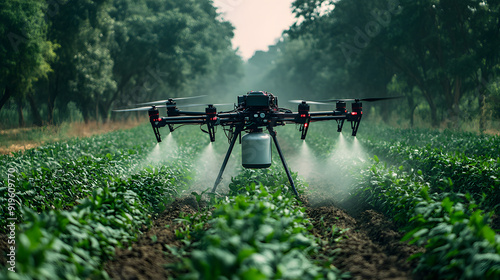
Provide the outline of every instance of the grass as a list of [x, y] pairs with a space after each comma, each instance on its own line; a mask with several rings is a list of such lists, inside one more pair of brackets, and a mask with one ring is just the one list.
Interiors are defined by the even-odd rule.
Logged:
[[131, 128], [144, 123], [135, 119], [133, 119], [124, 121], [102, 123], [94, 121], [88, 123], [80, 122], [65, 123], [56, 126], [51, 125], [40, 127], [34, 127], [7, 129], [0, 130], [0, 154], [11, 154], [18, 151], [30, 149], [46, 144], [74, 138], [82, 138], [117, 130]]

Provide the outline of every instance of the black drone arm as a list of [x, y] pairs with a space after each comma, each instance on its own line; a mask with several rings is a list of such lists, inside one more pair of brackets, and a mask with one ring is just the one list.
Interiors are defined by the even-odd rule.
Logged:
[[204, 116], [207, 114], [204, 112], [200, 112], [186, 111], [182, 111], [178, 110], [177, 113], [180, 116], [184, 115], [187, 116]]

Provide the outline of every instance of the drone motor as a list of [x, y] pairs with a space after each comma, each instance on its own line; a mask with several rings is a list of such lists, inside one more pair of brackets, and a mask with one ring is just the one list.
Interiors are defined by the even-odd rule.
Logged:
[[159, 123], [160, 119], [159, 114], [159, 110], [154, 106], [152, 106], [152, 108], [148, 110], [148, 112], [150, 120], [157, 142], [161, 142], [161, 138], [159, 130], [159, 127], [156, 125]]

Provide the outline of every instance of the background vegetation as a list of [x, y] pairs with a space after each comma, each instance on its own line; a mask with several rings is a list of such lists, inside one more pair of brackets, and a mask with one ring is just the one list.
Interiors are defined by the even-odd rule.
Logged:
[[247, 67], [255, 74], [264, 68], [267, 74], [253, 75], [266, 88], [280, 94], [285, 91], [293, 97], [315, 99], [390, 96], [405, 96], [403, 100], [373, 104], [384, 121], [395, 119], [408, 126], [425, 123], [435, 127], [460, 128], [465, 123], [474, 125], [477, 131], [486, 131], [500, 116], [499, 66], [500, 50], [500, 5], [498, 1], [397, 0], [378, 0], [374, 1], [348, 0], [332, 1], [298, 0], [293, 3], [294, 12], [298, 19], [281, 40], [267, 52], [259, 52], [250, 60]]
[[280, 96], [282, 106], [291, 106], [283, 101], [300, 98], [317, 99], [386, 96], [405, 96], [401, 100], [372, 105], [370, 113], [391, 124], [406, 126], [426, 126], [470, 129], [482, 132], [499, 129], [500, 105], [500, 3], [496, 1], [464, 0], [460, 1], [440, 0], [378, 0], [369, 2], [358, 0], [296, 0], [292, 5], [297, 20], [268, 51], [259, 51], [245, 64], [231, 45], [233, 26], [224, 21], [210, 0], [189, 1], [159, 0], [89, 0], [81, 1], [59, 0], [5, 0], [0, 5], [0, 29], [3, 35], [0, 46], [0, 116], [3, 128], [31, 125], [59, 124], [65, 121], [104, 121], [117, 117], [109, 110], [146, 101], [178, 96], [211, 95], [210, 100], [224, 99], [233, 103], [236, 95], [251, 90], [268, 90]]
[[223, 90], [240, 71], [241, 60], [230, 45], [234, 30], [230, 23], [221, 21], [211, 1], [139, 0], [88, 0], [80, 1], [60, 0], [56, 1], [22, 0], [6, 0], [0, 4], [2, 40], [0, 46], [0, 87], [1, 93], [0, 108], [3, 119], [10, 120], [6, 125], [14, 125], [13, 119], [17, 120], [17, 126], [23, 126], [27, 123], [38, 125], [60, 123], [67, 120], [108, 120], [112, 108], [156, 99], [190, 94], [202, 90], [204, 94], [214, 94]]

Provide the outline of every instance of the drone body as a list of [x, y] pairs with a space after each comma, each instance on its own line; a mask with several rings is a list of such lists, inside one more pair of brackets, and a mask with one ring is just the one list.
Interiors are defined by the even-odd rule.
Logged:
[[[334, 111], [314, 112], [310, 112], [308, 101], [301, 101], [298, 107], [298, 112], [295, 113], [288, 109], [278, 107], [278, 98], [271, 93], [260, 91], [253, 91], [244, 95], [238, 96], [238, 102], [235, 106], [235, 109], [230, 111], [217, 113], [216, 107], [208, 103], [205, 112], [191, 112], [178, 110], [176, 102], [172, 99], [166, 100], [166, 105], [162, 106], [156, 106], [152, 105], [149, 110], [150, 121], [157, 137], [157, 141], [161, 143], [161, 138], [157, 129], [168, 125], [173, 132], [172, 125], [181, 124], [194, 124], [207, 125], [207, 132], [210, 136], [211, 142], [215, 141], [213, 129], [217, 126], [221, 126], [225, 129], [234, 130], [237, 126], [241, 126], [242, 131], [253, 132], [263, 128], [281, 126], [287, 123], [293, 123], [300, 124], [301, 139], [305, 139], [310, 122], [332, 120], [337, 120], [338, 124], [338, 130], [340, 133], [344, 121], [347, 120], [352, 123], [352, 135], [355, 136], [362, 116], [362, 105], [359, 99], [356, 99], [352, 106], [352, 112], [346, 111], [346, 102], [342, 100], [336, 100], [337, 105]], [[167, 111], [167, 117], [160, 117], [158, 108], [166, 107]], [[315, 104], [327, 104], [319, 102], [309, 102]]]
[[[298, 103], [298, 112], [293, 112], [289, 109], [278, 107], [278, 98], [271, 93], [263, 91], [252, 91], [244, 95], [239, 96], [233, 110], [219, 113], [213, 104], [207, 104], [204, 112], [183, 111], [178, 108], [174, 99], [164, 100], [142, 104], [149, 106], [133, 109], [119, 110], [115, 111], [131, 111], [148, 110], [149, 118], [157, 141], [161, 142], [160, 128], [168, 126], [171, 133], [176, 129], [174, 125], [196, 124], [202, 126], [206, 125], [206, 130], [202, 128], [202, 131], [208, 133], [211, 143], [215, 141], [216, 127], [222, 127], [226, 133], [230, 145], [213, 189], [213, 193], [220, 182], [227, 162], [238, 137], [242, 145], [242, 165], [246, 168], [268, 168], [271, 164], [272, 140], [274, 142], [294, 192], [298, 196], [293, 180], [276, 137], [275, 127], [291, 123], [298, 124], [301, 135], [301, 139], [305, 139], [311, 122], [337, 120], [337, 131], [341, 132], [345, 121], [351, 121], [352, 135], [356, 136], [362, 114], [362, 101], [375, 101], [395, 98], [394, 97], [384, 98], [352, 99], [327, 100], [321, 102], [292, 100], [291, 103]], [[335, 110], [330, 111], [310, 112], [310, 104], [326, 104], [330, 102], [336, 102]], [[166, 108], [167, 117], [160, 117], [159, 108]], [[351, 113], [346, 108], [346, 102], [353, 102]], [[156, 104], [165, 102], [165, 106]], [[242, 131], [247, 133], [242, 137]], [[268, 133], [263, 132], [265, 128]]]

